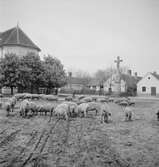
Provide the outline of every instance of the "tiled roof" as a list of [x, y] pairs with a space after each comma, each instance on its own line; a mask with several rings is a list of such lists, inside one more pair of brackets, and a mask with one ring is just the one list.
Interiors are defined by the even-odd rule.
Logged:
[[17, 26], [18, 27], [15, 27], [4, 32], [0, 33], [0, 46], [16, 45], [21, 46], [32, 48], [36, 49], [36, 50], [40, 51], [40, 48], [32, 42], [30, 38]]
[[153, 76], [159, 80], [159, 74], [158, 74], [154, 72], [150, 74], [154, 75]]

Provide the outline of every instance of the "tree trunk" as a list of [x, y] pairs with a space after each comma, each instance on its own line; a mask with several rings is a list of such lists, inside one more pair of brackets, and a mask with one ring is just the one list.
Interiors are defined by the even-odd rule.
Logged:
[[11, 95], [13, 95], [13, 87], [9, 87], [11, 88]]
[[30, 90], [32, 94], [33, 92], [33, 85], [31, 85], [31, 90]]
[[39, 94], [39, 86], [36, 86], [36, 94]]

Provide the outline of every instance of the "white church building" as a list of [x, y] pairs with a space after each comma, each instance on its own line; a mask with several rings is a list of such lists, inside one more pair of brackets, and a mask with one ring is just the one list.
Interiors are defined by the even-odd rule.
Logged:
[[158, 74], [155, 72], [152, 73], [150, 72], [146, 74], [137, 84], [137, 94], [140, 96], [155, 96], [159, 95], [159, 74]]

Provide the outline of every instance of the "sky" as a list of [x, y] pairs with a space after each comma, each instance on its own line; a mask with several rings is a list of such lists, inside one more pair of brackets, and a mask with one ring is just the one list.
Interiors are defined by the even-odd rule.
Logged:
[[92, 74], [99, 69], [104, 69], [115, 66], [114, 61], [118, 55], [123, 59], [121, 66], [128, 66], [133, 72], [138, 72], [139, 75], [143, 75], [148, 72], [159, 71], [159, 0], [0, 0], [0, 33], [8, 29], [15, 27], [18, 23], [20, 27], [32, 40], [36, 44], [42, 49], [41, 55], [45, 54], [49, 54], [59, 58], [67, 71], [74, 70], [82, 70]]

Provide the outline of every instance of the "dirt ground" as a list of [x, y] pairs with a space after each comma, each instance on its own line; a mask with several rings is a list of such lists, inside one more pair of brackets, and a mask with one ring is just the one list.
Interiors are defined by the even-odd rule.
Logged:
[[38, 116], [30, 118], [21, 118], [18, 113], [18, 104], [16, 107], [16, 111], [7, 117], [4, 109], [0, 109], [0, 167], [76, 167], [150, 167], [159, 167], [159, 123], [156, 119], [156, 111], [159, 106], [159, 101], [143, 100], [136, 100], [136, 105], [134, 108], [133, 121], [129, 122], [124, 122], [124, 114], [121, 107], [114, 103], [109, 103], [112, 111], [112, 119], [109, 124], [101, 124], [99, 116], [97, 116], [93, 113], [89, 113], [88, 118], [73, 118], [69, 121], [61, 120], [49, 116]]

